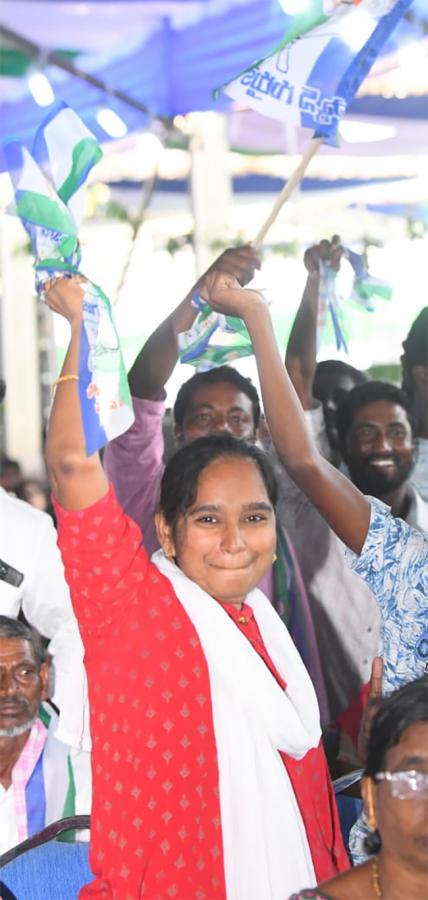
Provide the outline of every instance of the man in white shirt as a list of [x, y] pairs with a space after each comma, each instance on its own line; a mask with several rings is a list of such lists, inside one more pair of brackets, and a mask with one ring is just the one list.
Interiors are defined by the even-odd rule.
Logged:
[[[79, 750], [90, 751], [89, 719], [86, 678], [83, 662], [83, 647], [70, 599], [69, 589], [65, 580], [63, 566], [57, 543], [57, 535], [50, 516], [27, 503], [20, 500], [0, 487], [0, 615], [15, 617], [22, 611], [28, 623], [36, 628], [40, 634], [49, 640], [49, 651], [53, 661], [53, 687], [52, 700], [61, 712], [57, 728], [57, 738]], [[0, 403], [4, 399], [6, 388], [5, 382], [0, 379]]]
[[61, 710], [58, 738], [79, 747], [89, 748], [89, 734], [86, 722], [87, 712], [86, 681], [83, 664], [83, 647], [71, 604], [60, 555], [56, 541], [56, 533], [51, 517], [0, 489], [0, 614], [11, 617], [17, 617], [22, 609], [27, 621], [50, 641], [49, 650], [54, 662], [54, 685], [53, 702]]

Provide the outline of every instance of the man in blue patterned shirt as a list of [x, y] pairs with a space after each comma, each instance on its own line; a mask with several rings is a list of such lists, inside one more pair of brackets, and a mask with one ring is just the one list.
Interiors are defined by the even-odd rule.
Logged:
[[[418, 532], [402, 520], [393, 516], [387, 507], [377, 499], [369, 498], [372, 508], [370, 525], [360, 556], [348, 550], [347, 557], [352, 569], [361, 576], [371, 589], [379, 605], [382, 616], [381, 633], [383, 664], [383, 692], [388, 693], [428, 671], [428, 534]], [[363, 842], [370, 832], [363, 813], [350, 832], [349, 847], [355, 866], [367, 860]]]
[[[393, 513], [421, 531], [428, 530], [428, 502], [424, 501], [414, 484], [415, 440], [421, 421], [423, 402], [414, 407], [409, 395], [391, 384], [360, 377], [356, 387], [357, 372], [345, 371], [328, 385], [328, 398], [324, 394], [325, 384], [317, 385], [319, 369], [316, 363], [316, 340], [319, 305], [321, 260], [335, 270], [339, 267], [343, 249], [337, 236], [307, 250], [304, 259], [308, 275], [301, 303], [290, 335], [286, 353], [286, 367], [300, 400], [320, 452], [333, 463], [334, 458], [326, 443], [326, 422], [330, 442], [346, 465], [346, 472], [362, 493], [382, 500]], [[312, 608], [332, 719], [339, 722], [355, 745], [362, 708], [364, 687], [369, 679], [371, 661], [379, 649], [380, 611], [370, 585], [347, 566], [344, 558], [345, 548], [315, 506], [287, 476], [280, 466], [280, 507], [297, 552]], [[412, 328], [403, 346], [411, 383], [424, 384], [425, 369], [420, 364], [427, 352], [423, 324]], [[323, 410], [317, 407], [314, 397], [323, 398]], [[340, 371], [345, 364], [334, 360]]]

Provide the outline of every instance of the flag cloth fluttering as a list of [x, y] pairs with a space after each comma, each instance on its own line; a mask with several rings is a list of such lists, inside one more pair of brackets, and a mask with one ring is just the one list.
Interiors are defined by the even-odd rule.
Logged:
[[[254, 63], [238, 76], [217, 90], [216, 94], [222, 91], [236, 101], [266, 116], [311, 129], [316, 137], [328, 144], [337, 145], [339, 122], [387, 39], [414, 0], [313, 0], [308, 9], [292, 17], [283, 39], [270, 55]], [[241, 324], [236, 326], [237, 319], [227, 321], [200, 305], [201, 310], [192, 329], [183, 336], [180, 342], [182, 362], [190, 362], [200, 369], [209, 368], [252, 353]], [[332, 274], [327, 272], [324, 278], [324, 305], [321, 316], [330, 311], [338, 349], [347, 349], [341, 318], [341, 312]], [[382, 295], [381, 283], [374, 292], [374, 280], [365, 273], [364, 277], [355, 277], [352, 297], [370, 309], [371, 294]]]
[[[348, 354], [348, 348], [345, 333], [345, 320], [344, 299], [340, 294], [337, 283], [337, 272], [321, 261], [320, 271], [319, 302], [317, 328], [317, 346], [321, 346], [323, 333], [329, 316], [331, 317], [337, 350], [343, 350]], [[364, 256], [345, 248], [344, 256], [353, 268], [354, 276], [349, 299], [368, 311], [374, 311], [376, 299], [383, 299], [390, 300], [393, 292], [392, 286], [387, 282], [369, 274]]]
[[295, 15], [281, 42], [270, 55], [255, 63], [221, 88], [229, 97], [269, 117], [311, 129], [328, 144], [336, 145], [338, 125], [348, 106], [390, 34], [414, 0], [316, 0], [312, 0], [309, 11]]
[[[242, 320], [236, 317], [227, 316], [214, 312], [196, 293], [192, 298], [192, 305], [199, 310], [199, 314], [192, 328], [179, 335], [179, 353], [181, 362], [193, 365], [199, 371], [205, 371], [231, 362], [236, 359], [251, 355], [253, 351], [250, 336]], [[345, 307], [346, 299], [339, 292], [337, 282], [337, 272], [321, 261], [320, 268], [319, 305], [317, 325], [317, 344], [319, 348], [322, 343], [323, 335], [329, 316], [331, 320], [337, 349], [349, 353], [345, 332], [346, 316]], [[386, 281], [371, 275], [368, 271], [364, 256], [346, 248], [344, 255], [352, 267], [354, 274], [349, 300], [353, 301], [367, 311], [374, 311], [376, 299], [390, 300], [393, 292], [392, 285]]]
[[[10, 143], [5, 150], [15, 193], [16, 211], [29, 235], [35, 257], [36, 291], [42, 296], [46, 282], [55, 277], [82, 274], [79, 269], [81, 255], [78, 237], [85, 199], [86, 182], [89, 172], [103, 154], [98, 142], [72, 109], [63, 104], [43, 122], [36, 135], [31, 154], [22, 144]], [[131, 398], [110, 302], [100, 287], [86, 280], [82, 285], [84, 293], [79, 365], [79, 393], [87, 454], [91, 454], [128, 429], [134, 420]], [[43, 169], [40, 163], [42, 159], [47, 161]]]
[[179, 353], [181, 362], [190, 364], [196, 367], [198, 371], [206, 371], [212, 368], [227, 364], [238, 358], [251, 355], [253, 351], [250, 336], [242, 320], [236, 317], [226, 316], [215, 312], [195, 293], [191, 301], [193, 306], [200, 311], [193, 327], [179, 335]]
[[369, 311], [374, 311], [374, 301], [379, 298], [391, 300], [393, 290], [391, 284], [369, 273], [366, 265], [364, 256], [347, 249], [345, 254], [354, 271], [354, 277], [351, 298]]

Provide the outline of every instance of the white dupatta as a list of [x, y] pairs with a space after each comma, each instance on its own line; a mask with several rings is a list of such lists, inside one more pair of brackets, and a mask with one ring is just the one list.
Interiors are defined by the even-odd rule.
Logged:
[[160, 551], [152, 555], [152, 561], [168, 579], [198, 634], [208, 666], [219, 771], [219, 788], [227, 900], [284, 900], [301, 888], [315, 885], [316, 881], [309, 847], [304, 826], [286, 769], [278, 751], [282, 751], [300, 760], [308, 750], [317, 746], [321, 735], [318, 705], [311, 681], [286, 628], [264, 594], [258, 588], [250, 592], [245, 601], [252, 609], [268, 653], [287, 686], [284, 692], [263, 661], [220, 604], [194, 583]]

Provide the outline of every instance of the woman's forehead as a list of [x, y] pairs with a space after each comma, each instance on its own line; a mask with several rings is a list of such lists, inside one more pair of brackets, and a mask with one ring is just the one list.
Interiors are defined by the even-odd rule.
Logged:
[[385, 762], [388, 769], [403, 765], [416, 767], [416, 759], [428, 766], [428, 722], [424, 721], [419, 721], [411, 724], [403, 731], [397, 744], [388, 749]]
[[248, 495], [248, 491], [262, 493], [265, 497], [267, 493], [264, 481], [257, 465], [251, 457], [241, 456], [228, 456], [224, 455], [212, 460], [201, 472], [198, 479], [197, 494], [225, 495], [227, 499], [228, 492], [233, 491], [233, 495], [240, 494], [243, 498]]

